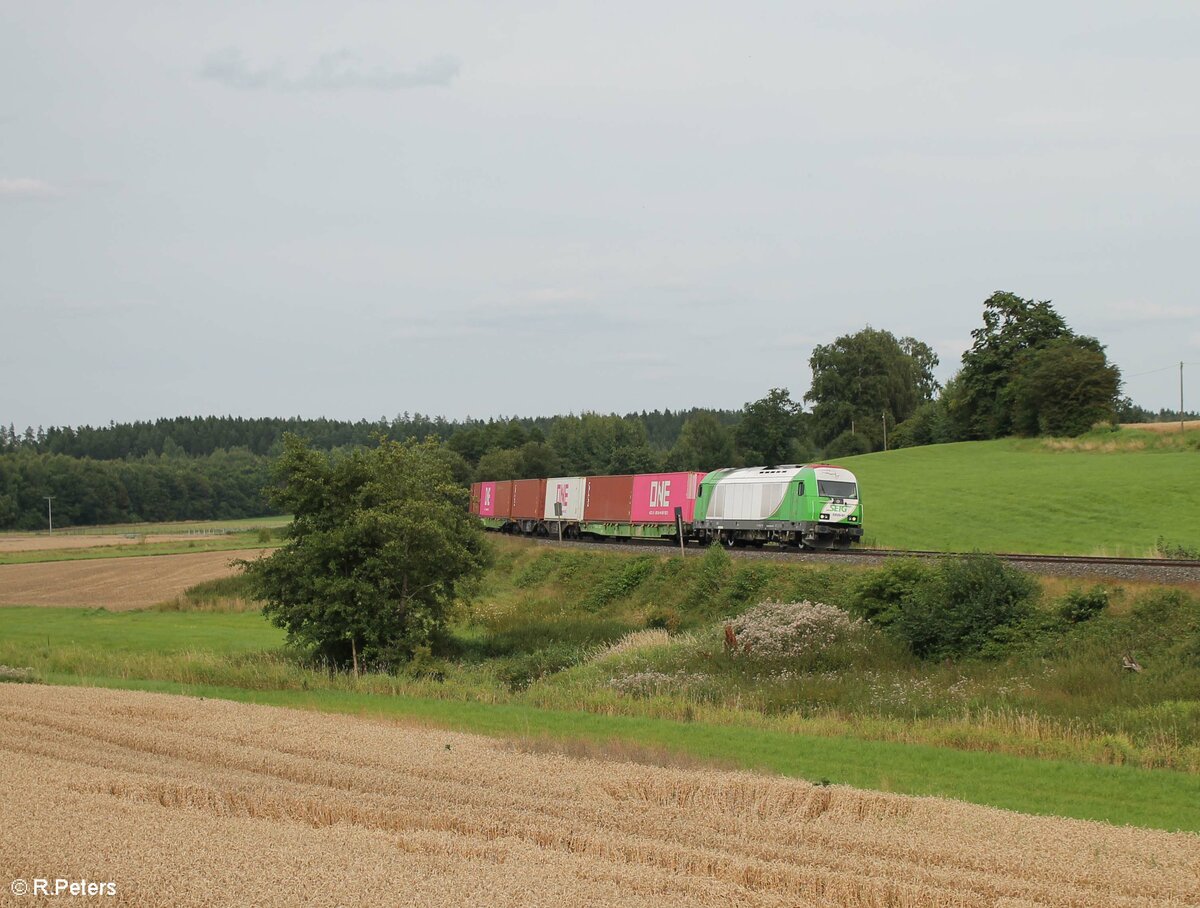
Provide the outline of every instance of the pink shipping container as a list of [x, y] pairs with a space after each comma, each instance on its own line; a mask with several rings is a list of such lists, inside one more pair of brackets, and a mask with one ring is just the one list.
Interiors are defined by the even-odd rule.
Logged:
[[583, 517], [584, 522], [615, 523], [628, 524], [630, 520], [634, 475], [622, 475], [618, 476], [586, 477]]
[[633, 477], [631, 523], [669, 523], [674, 521], [674, 508], [682, 507], [683, 523], [691, 523], [694, 518], [695, 504], [701, 481], [705, 474], [700, 472], [676, 472], [678, 473], [643, 474]]
[[495, 509], [496, 499], [496, 482], [484, 482], [479, 484], [479, 501], [477, 513], [482, 517], [494, 517], [496, 513]]
[[486, 482], [480, 483], [480, 497], [478, 513], [480, 517], [509, 517], [511, 513], [512, 501], [512, 481], [502, 481], [500, 482]]

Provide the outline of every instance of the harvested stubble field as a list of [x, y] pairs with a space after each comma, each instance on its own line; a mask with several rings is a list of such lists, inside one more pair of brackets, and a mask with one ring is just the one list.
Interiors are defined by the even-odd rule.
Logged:
[[0, 535], [0, 552], [15, 552], [38, 551], [136, 545], [154, 542], [185, 541], [194, 540], [198, 537], [194, 534], [180, 533], [108, 535], [61, 535], [48, 534], [26, 535]]
[[19, 879], [57, 876], [116, 882], [118, 897], [106, 903], [145, 905], [294, 904], [525, 905], [1018, 906], [1194, 905], [1200, 889], [1200, 837], [1023, 815], [942, 800], [920, 799], [727, 772], [659, 768], [517, 752], [489, 739], [314, 713], [133, 692], [6, 685], [0, 687], [0, 872]]
[[[1124, 424], [1120, 428], [1135, 430], [1141, 430], [1159, 433], [1179, 432], [1181, 423], [1177, 420], [1173, 422], [1163, 422]], [[1188, 420], [1183, 423], [1185, 431], [1200, 429], [1200, 420]]]
[[89, 606], [102, 607], [115, 611], [148, 607], [172, 599], [196, 584], [236, 573], [230, 561], [239, 558], [253, 559], [263, 554], [261, 548], [188, 554], [0, 565], [0, 605]]

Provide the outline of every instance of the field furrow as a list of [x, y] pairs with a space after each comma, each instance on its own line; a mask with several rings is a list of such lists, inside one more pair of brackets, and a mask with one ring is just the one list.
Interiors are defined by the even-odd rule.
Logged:
[[1195, 905], [1200, 887], [1200, 837], [1030, 816], [931, 798], [915, 798], [738, 773], [672, 769], [521, 753], [489, 739], [339, 716], [133, 692], [6, 685], [0, 687], [0, 869], [12, 879], [63, 876], [116, 881], [120, 904], [218, 905], [230, 901], [270, 905], [388, 901], [417, 905], [499, 904], [937, 906], [1122, 906]]
[[245, 549], [189, 554], [142, 556], [124, 558], [0, 565], [0, 605], [71, 606], [93, 606], [115, 611], [148, 607], [173, 598], [196, 584], [232, 575], [236, 570], [230, 563], [236, 559], [256, 559], [264, 553], [262, 549]]

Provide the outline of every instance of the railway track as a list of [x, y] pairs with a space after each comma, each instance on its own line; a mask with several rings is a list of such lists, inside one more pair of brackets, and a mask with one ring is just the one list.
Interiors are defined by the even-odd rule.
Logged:
[[[1031, 573], [1043, 575], [1120, 580], [1149, 581], [1174, 584], [1185, 583], [1200, 583], [1200, 560], [1176, 560], [1143, 558], [997, 553], [997, 557]], [[960, 556], [966, 553], [907, 550], [857, 549], [833, 551], [818, 551], [770, 548], [729, 549], [730, 556], [735, 558], [798, 561], [824, 563], [872, 564], [889, 557], [913, 557], [933, 559]], [[572, 540], [561, 542], [551, 539], [533, 539], [539, 545], [637, 552], [662, 551], [670, 547], [659, 541], [629, 542]], [[687, 556], [701, 555], [704, 548], [693, 545], [684, 549]]]

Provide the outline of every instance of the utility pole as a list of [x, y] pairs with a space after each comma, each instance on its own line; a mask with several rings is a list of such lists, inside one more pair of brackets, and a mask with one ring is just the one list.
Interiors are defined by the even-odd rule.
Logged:
[[47, 501], [48, 509], [49, 532], [52, 533], [53, 529], [52, 516], [52, 501], [55, 496], [44, 496]]
[[1184, 363], [1182, 360], [1179, 365], [1180, 373], [1180, 403], [1179, 407], [1180, 421], [1180, 429], [1182, 435], [1184, 432], [1184, 379], [1183, 375], [1184, 367]]
[[886, 410], [882, 411], [883, 433], [883, 449], [885, 453], [888, 449], [887, 442], [887, 421], [886, 417], [887, 415]]

